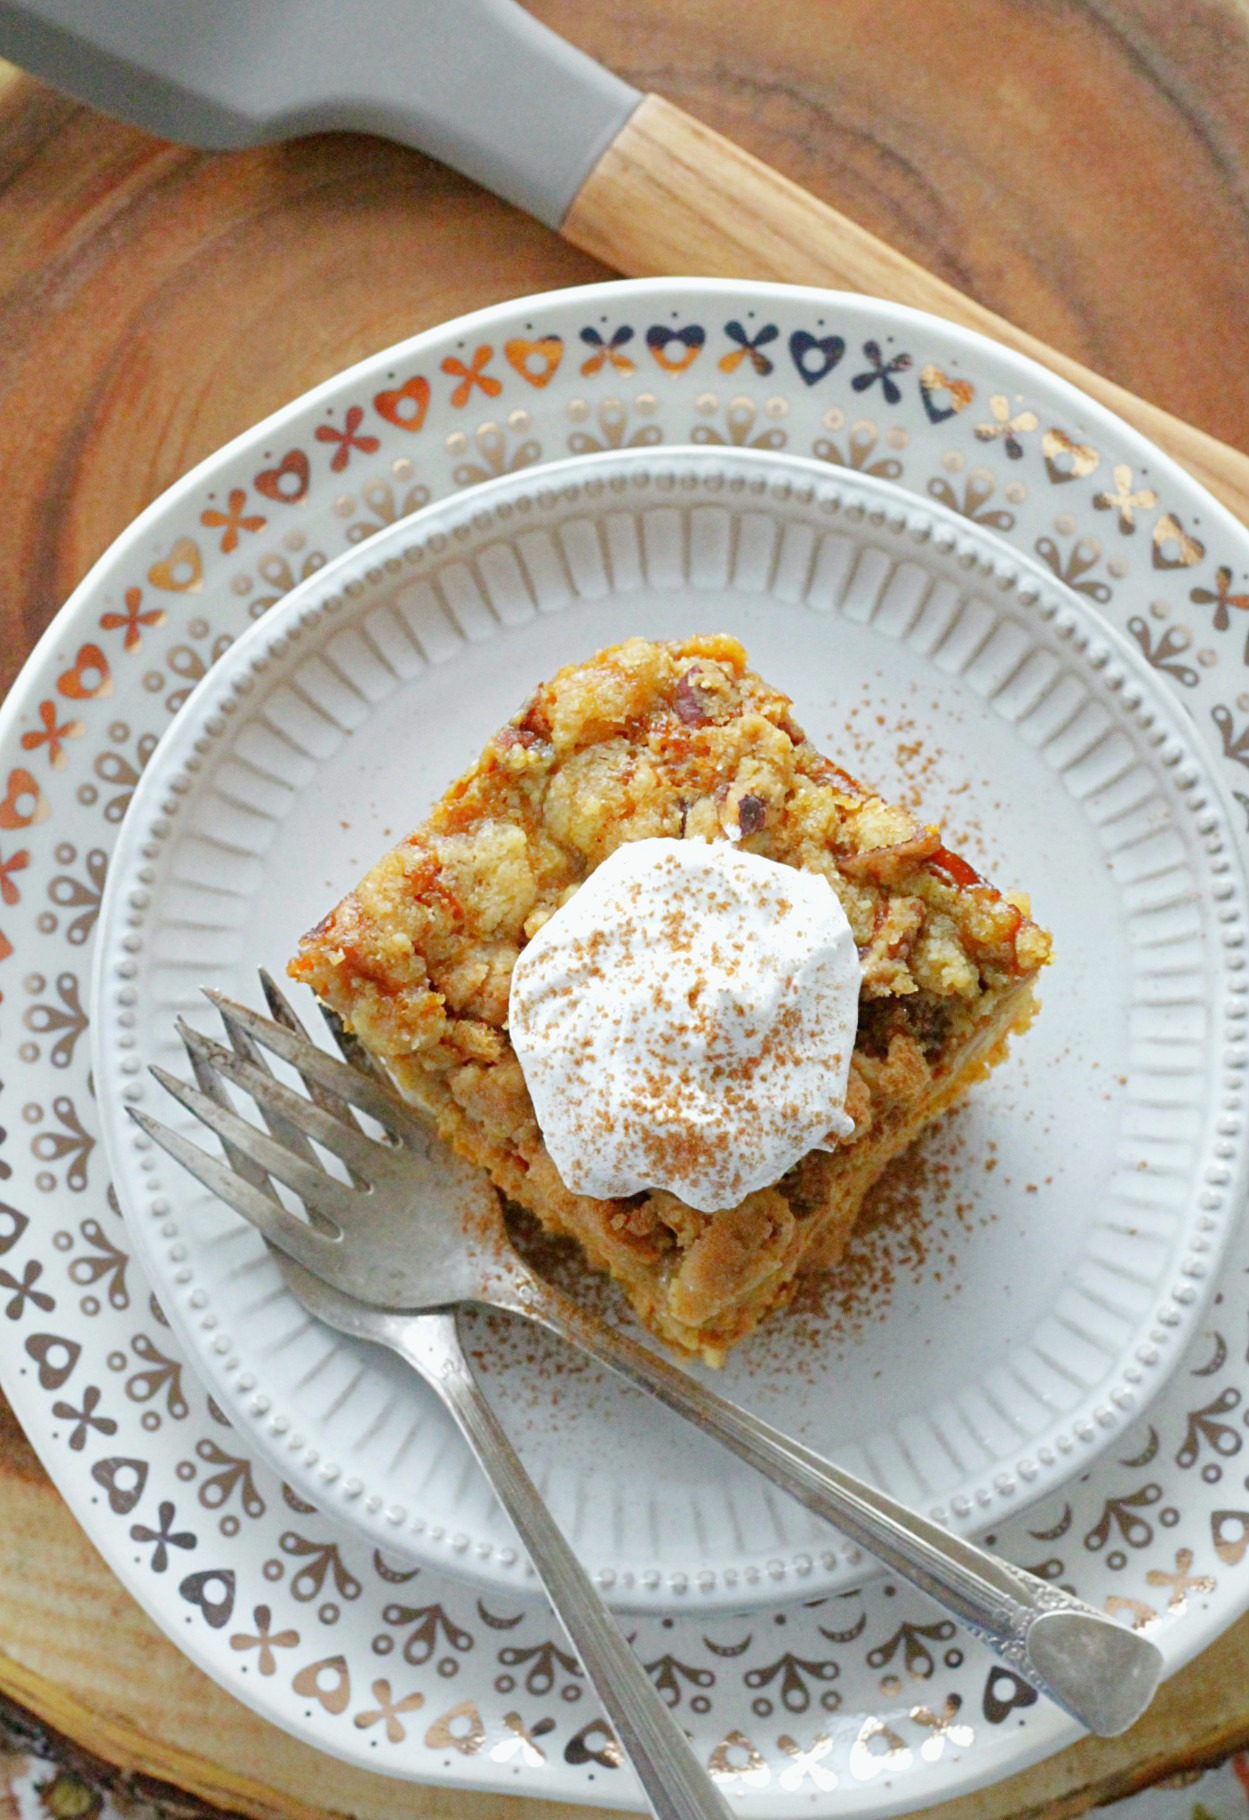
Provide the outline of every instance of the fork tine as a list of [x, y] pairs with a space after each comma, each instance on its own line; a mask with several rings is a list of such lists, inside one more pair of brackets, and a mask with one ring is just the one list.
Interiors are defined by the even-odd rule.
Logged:
[[[315, 1166], [321, 1166], [307, 1136], [300, 1127], [277, 1110], [257, 1102], [265, 1124], [275, 1139], [296, 1155]], [[234, 1051], [259, 1071], [272, 1076], [272, 1072], [263, 1051], [250, 1035], [222, 1012], [222, 1023]], [[178, 1028], [189, 1048], [188, 1030], [195, 1038], [200, 1035], [178, 1019]]]
[[241, 1025], [262, 1047], [292, 1064], [303, 1077], [312, 1079], [376, 1118], [384, 1126], [425, 1145], [429, 1138], [428, 1126], [406, 1107], [396, 1092], [326, 1053], [305, 1036], [299, 1035], [212, 988], [204, 988], [206, 997], [225, 1016]]
[[[273, 1020], [296, 1035], [311, 1041], [307, 1029], [267, 969], [258, 969], [261, 986]], [[325, 1111], [353, 1128], [361, 1129], [356, 1113], [342, 1096], [321, 1084], [315, 1077], [310, 1078], [300, 1075], [310, 1096]]]
[[[235, 1110], [223, 1082], [201, 1046], [200, 1033], [193, 1030], [181, 1017], [176, 1024], [199, 1088], [226, 1110]], [[275, 1188], [264, 1170], [223, 1138], [221, 1139], [227, 1158], [235, 1169], [274, 1200], [278, 1200]], [[280, 1143], [293, 1136], [303, 1148], [291, 1147], [320, 1168], [320, 1162], [307, 1139], [297, 1126], [271, 1113], [262, 1105], [260, 1110], [272, 1134]], [[317, 1208], [309, 1206], [307, 1210], [311, 1223], [335, 1235], [338, 1229], [334, 1222]], [[259, 1066], [267, 1070], [262, 1051], [244, 1033], [240, 1033]], [[365, 1186], [353, 1170], [352, 1179], [357, 1186]]]
[[151, 1138], [198, 1181], [256, 1227], [267, 1240], [317, 1274], [325, 1271], [333, 1261], [338, 1240], [306, 1223], [232, 1169], [137, 1107], [127, 1106], [128, 1114]]
[[[200, 1091], [225, 1110], [233, 1110], [220, 1077], [215, 1072], [207, 1056], [190, 1040], [192, 1033], [179, 1017], [176, 1026], [182, 1038], [186, 1054]], [[252, 1186], [272, 1200], [277, 1200], [276, 1192], [266, 1172], [251, 1158], [227, 1140], [221, 1139], [228, 1164]]]
[[[262, 1112], [298, 1130], [305, 1143], [313, 1138], [358, 1170], [365, 1188], [381, 1174], [390, 1156], [387, 1148], [364, 1135], [353, 1122], [349, 1125], [276, 1079], [272, 1072], [194, 1030], [179, 1020], [177, 1028], [189, 1050], [202, 1058], [209, 1068], [246, 1091]], [[308, 1145], [314, 1168], [323, 1175], [318, 1158]]]
[[262, 1132], [231, 1109], [221, 1106], [212, 1098], [155, 1065], [149, 1071], [166, 1090], [221, 1139], [243, 1153], [274, 1178], [287, 1184], [310, 1205], [333, 1217], [348, 1216], [359, 1194], [318, 1167], [295, 1156], [268, 1133]]
[[375, 1080], [393, 1090], [381, 1066], [372, 1056], [354, 1033], [348, 1030], [338, 1013], [318, 998], [317, 1006], [343, 1059], [359, 1073]]

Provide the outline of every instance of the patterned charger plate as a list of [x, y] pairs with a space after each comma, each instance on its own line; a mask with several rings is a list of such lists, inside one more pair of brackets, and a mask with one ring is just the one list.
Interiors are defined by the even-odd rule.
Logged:
[[[1246, 1183], [1246, 1145], [1219, 1120], [1219, 1082], [1240, 1041], [1239, 949], [1249, 918], [1231, 805], [1171, 691], [1086, 602], [981, 527], [883, 482], [777, 452], [700, 447], [579, 456], [439, 502], [338, 558], [252, 626], [186, 706], [141, 779], [115, 851], [101, 914], [90, 1019], [104, 1148], [132, 1241], [174, 1328], [231, 1419], [304, 1497], [383, 1547], [509, 1593], [533, 1573], [436, 1397], [396, 1360], [307, 1319], [258, 1236], [158, 1152], [126, 1115], [140, 1103], [202, 1141], [204, 1133], [147, 1078], [145, 1063], [187, 1070], [175, 1019], [213, 1023], [202, 988], [255, 1000], [258, 964], [279, 974], [303, 930], [358, 879], [363, 859], [412, 823], [529, 686], [575, 657], [639, 632], [664, 638], [717, 629], [740, 635], [763, 675], [785, 683], [814, 742], [895, 795], [918, 786], [905, 761], [924, 769], [923, 805], [995, 880], [1028, 880], [1056, 946], [1037, 1029], [922, 1150], [948, 1172], [923, 1198], [954, 1204], [978, 1231], [907, 1294], [865, 1295], [864, 1320], [851, 1332], [833, 1295], [780, 1313], [711, 1380], [776, 1426], [962, 1532], [999, 1522], [1088, 1466], [1139, 1415], [1191, 1340]], [[472, 1343], [556, 1517], [610, 1599], [634, 1610], [744, 1610], [854, 1586], [873, 1570], [856, 1551], [705, 1438], [529, 1328], [494, 1319]], [[848, 754], [845, 728], [861, 702], [914, 724], [902, 757], [869, 737]], [[1207, 1170], [1232, 1169], [1222, 1214], [1203, 1205]]]
[[[1245, 675], [1249, 542], [1244, 529], [1139, 437], [1054, 378], [974, 336], [899, 308], [815, 291], [691, 281], [609, 285], [501, 306], [387, 351], [311, 393], [201, 466], [134, 523], [77, 591], [34, 654], [0, 721], [0, 980], [6, 1068], [0, 1223], [4, 1387], [62, 1491], [105, 1557], [159, 1623], [232, 1692], [312, 1743], [368, 1766], [426, 1779], [634, 1806], [637, 1794], [548, 1613], [399, 1561], [334, 1526], [257, 1460], [196, 1380], [129, 1248], [103, 1166], [87, 1053], [83, 987], [115, 830], [170, 715], [244, 626], [327, 558], [436, 496], [567, 454], [681, 442], [784, 450], [890, 480], [995, 531], [1105, 613], [1182, 700], [1242, 808], [1249, 813], [1249, 684]], [[746, 1812], [804, 1813], [834, 1790], [845, 1812], [883, 1814], [927, 1805], [1015, 1770], [1071, 1738], [1073, 1728], [909, 1591], [881, 1578], [855, 1592], [761, 1613], [638, 1619], [636, 1645], [715, 1774]], [[1204, 1645], [1249, 1603], [1245, 1296], [1249, 1241], [1240, 1223], [1201, 1329], [1163, 1393], [1097, 1464], [994, 1536], [1003, 1552], [1154, 1632], [1175, 1667]], [[1230, 1172], [1216, 1159], [1204, 1191], [1210, 1213], [1222, 1211]], [[1235, 1065], [1216, 1084], [1238, 1117], [1243, 1069]]]

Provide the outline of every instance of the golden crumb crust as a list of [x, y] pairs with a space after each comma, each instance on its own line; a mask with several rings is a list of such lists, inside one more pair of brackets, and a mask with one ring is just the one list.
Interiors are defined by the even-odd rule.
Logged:
[[[711, 635], [668, 644], [633, 639], [566, 668], [542, 685], [435, 807], [427, 822], [385, 856], [303, 940], [288, 972], [309, 984], [389, 1069], [404, 1092], [432, 1109], [447, 1140], [550, 1229], [577, 1238], [591, 1264], [621, 1280], [646, 1324], [672, 1344], [716, 1361], [787, 1294], [803, 1264], [836, 1262], [867, 1189], [893, 1155], [1004, 1052], [1006, 1035], [1031, 1017], [1035, 976], [1050, 956], [1050, 938], [1030, 919], [1026, 898], [1001, 894], [941, 843], [940, 831], [885, 800], [817, 751], [793, 720], [791, 701], [752, 672], [737, 640]], [[547, 1155], [506, 1025], [512, 968], [524, 944], [619, 844], [648, 837], [732, 839], [748, 851], [825, 876], [840, 899], [858, 944], [865, 972], [847, 1108], [856, 1133], [830, 1153], [812, 1151], [781, 1182], [715, 1214], [698, 1213], [664, 1191], [608, 1202], [567, 1192]]]

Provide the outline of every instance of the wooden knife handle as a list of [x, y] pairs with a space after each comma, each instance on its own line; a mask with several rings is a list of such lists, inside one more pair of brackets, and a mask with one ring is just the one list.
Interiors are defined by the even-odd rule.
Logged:
[[941, 280], [724, 137], [657, 96], [647, 95], [586, 178], [560, 229], [567, 240], [628, 276], [693, 275], [776, 281], [864, 292], [928, 311], [986, 335], [1046, 366], [1119, 415], [1174, 458], [1242, 520], [1249, 525], [1249, 456], [1150, 404], [1026, 333]]

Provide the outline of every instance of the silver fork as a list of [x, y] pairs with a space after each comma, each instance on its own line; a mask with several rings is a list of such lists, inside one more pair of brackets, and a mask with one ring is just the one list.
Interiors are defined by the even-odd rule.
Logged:
[[729, 1808], [560, 1530], [472, 1374], [463, 1347], [455, 1309], [407, 1314], [378, 1309], [342, 1293], [283, 1254], [279, 1264], [288, 1286], [307, 1310], [340, 1332], [390, 1348], [409, 1364], [433, 1387], [456, 1422], [512, 1522], [597, 1695], [621, 1749], [633, 1767], [658, 1820], [732, 1820]]
[[[631, 1763], [658, 1820], [731, 1820], [731, 1811], [693, 1751], [688, 1739], [629, 1645], [554, 1520], [471, 1372], [453, 1306], [408, 1314], [358, 1299], [297, 1262], [280, 1238], [266, 1238], [287, 1286], [307, 1311], [341, 1333], [389, 1348], [407, 1362], [435, 1391], [459, 1427], [514, 1526], [600, 1700], [620, 1748]], [[231, 1054], [179, 1024], [201, 1095], [217, 1109], [234, 1117], [219, 1065]], [[286, 1214], [265, 1164], [223, 1134], [222, 1146], [235, 1175], [237, 1193], [245, 1189], [275, 1217]], [[266, 1100], [262, 1111], [273, 1139], [306, 1166], [320, 1169], [305, 1130], [280, 1106]], [[252, 1034], [223, 1012], [236, 1058], [277, 1087]], [[320, 1080], [305, 1080], [324, 1116], [360, 1133], [347, 1101]], [[298, 1022], [270, 979], [261, 974], [272, 1005], [298, 1031]], [[489, 1210], [479, 1185], [464, 1171], [465, 1211], [477, 1203]], [[359, 1168], [362, 1154], [348, 1172], [359, 1187], [367, 1189], [368, 1179]], [[171, 1137], [151, 1120], [139, 1119], [160, 1143]], [[328, 1236], [337, 1228], [318, 1212], [319, 1229]], [[361, 1051], [358, 1060], [366, 1076], [376, 1072]]]
[[[231, 1040], [228, 1048], [179, 1023], [199, 1087], [154, 1068], [158, 1081], [219, 1137], [227, 1153], [224, 1163], [135, 1107], [131, 1115], [166, 1151], [315, 1277], [372, 1308], [352, 1318], [376, 1324], [380, 1343], [393, 1345], [406, 1315], [483, 1304], [526, 1316], [562, 1336], [709, 1434], [939, 1604], [1039, 1691], [1100, 1736], [1122, 1733], [1145, 1711], [1160, 1678], [1164, 1658], [1153, 1643], [1064, 1591], [948, 1532], [701, 1385], [678, 1367], [600, 1321], [529, 1270], [510, 1245], [497, 1196], [482, 1174], [460, 1163], [330, 1015], [345, 1061], [314, 1045], [273, 981], [261, 975], [273, 1019], [210, 990]], [[451, 1315], [443, 1314], [438, 1333], [411, 1362], [444, 1395], [440, 1371], [472, 1382]], [[310, 1214], [304, 1221], [257, 1184], [269, 1175], [297, 1192]], [[232, 1109], [223, 1081], [251, 1096], [269, 1128], [262, 1132]], [[293, 1066], [308, 1089], [309, 1098], [276, 1080], [264, 1058], [265, 1050]], [[341, 1159], [353, 1176], [351, 1186], [323, 1169], [311, 1139]], [[378, 1142], [362, 1131], [353, 1107], [379, 1122], [390, 1141]]]

